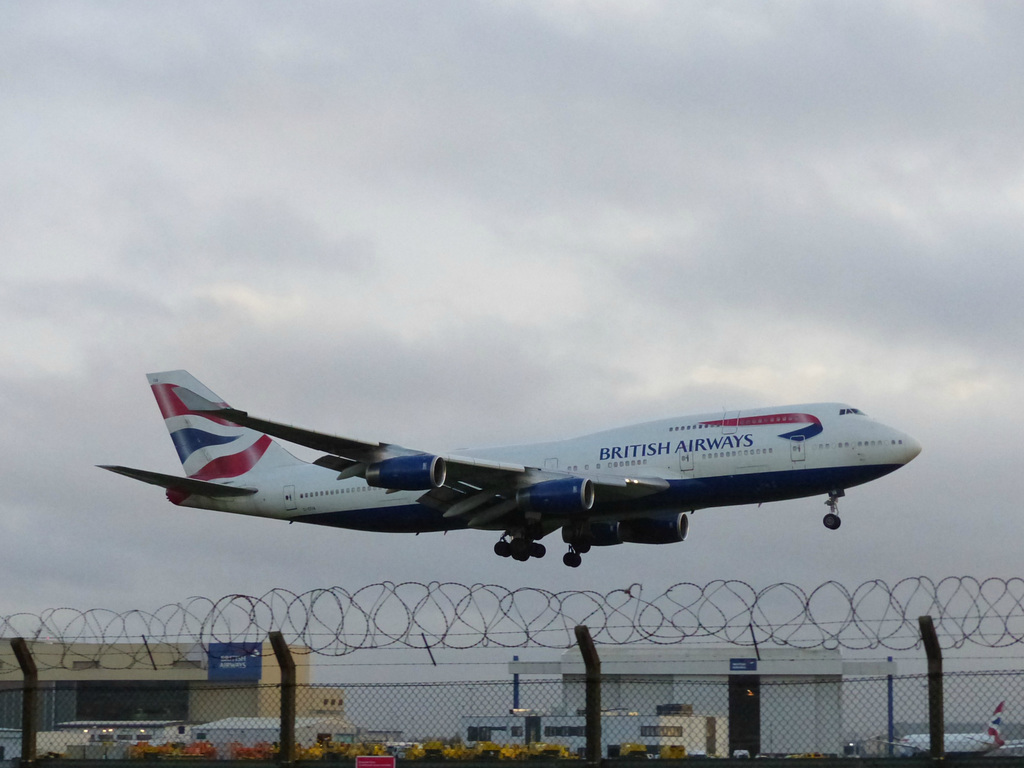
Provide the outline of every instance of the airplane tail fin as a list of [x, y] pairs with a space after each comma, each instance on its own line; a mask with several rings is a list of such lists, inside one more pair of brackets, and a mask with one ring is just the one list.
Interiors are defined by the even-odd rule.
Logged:
[[223, 400], [185, 370], [146, 374], [187, 477], [195, 480], [218, 482], [240, 477], [256, 470], [272, 469], [305, 463], [290, 453], [265, 434], [233, 423], [213, 414], [195, 410], [187, 404], [196, 402], [207, 401], [227, 407]]
[[1002, 747], [1005, 743], [1001, 736], [1000, 728], [1001, 727], [1005, 701], [1001, 701], [996, 708], [992, 718], [989, 723], [987, 731], [987, 735], [993, 742], [997, 748]]

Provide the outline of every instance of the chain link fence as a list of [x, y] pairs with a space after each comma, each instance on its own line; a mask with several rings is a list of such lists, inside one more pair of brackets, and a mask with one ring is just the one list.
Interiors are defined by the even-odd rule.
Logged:
[[[928, 695], [926, 674], [848, 678], [837, 676], [788, 681], [737, 673], [721, 680], [687, 680], [659, 674], [656, 667], [644, 674], [604, 677], [601, 686], [601, 759], [612, 760], [747, 756], [790, 756], [902, 758], [928, 754]], [[586, 746], [586, 702], [583, 676], [564, 675], [560, 678], [417, 684], [300, 685], [295, 688], [295, 759], [349, 763], [358, 755], [395, 755], [400, 761], [566, 760], [583, 758]], [[62, 762], [102, 760], [280, 760], [282, 685], [42, 682], [37, 693], [37, 757]], [[944, 677], [946, 751], [996, 755], [1024, 755], [1024, 726], [994, 714], [1001, 702], [1024, 703], [1024, 672], [949, 673]], [[22, 687], [8, 682], [0, 691], [0, 760], [15, 762], [21, 757]], [[1003, 746], [999, 748], [989, 729], [993, 719]]]

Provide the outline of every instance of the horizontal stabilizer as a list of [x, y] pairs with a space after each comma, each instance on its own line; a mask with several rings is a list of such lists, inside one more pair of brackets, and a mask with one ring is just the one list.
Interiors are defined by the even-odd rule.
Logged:
[[257, 493], [257, 489], [224, 485], [219, 483], [209, 482], [120, 466], [104, 465], [97, 465], [101, 468], [147, 483], [170, 489], [183, 491], [188, 493], [210, 497], [234, 497], [252, 495]]

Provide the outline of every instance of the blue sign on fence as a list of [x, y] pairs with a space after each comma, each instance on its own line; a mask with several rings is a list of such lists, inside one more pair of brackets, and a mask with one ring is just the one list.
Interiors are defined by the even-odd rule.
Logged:
[[262, 643], [256, 642], [242, 642], [240, 643], [210, 643], [208, 653], [208, 680], [260, 680], [262, 676]]
[[745, 672], [757, 670], [757, 658], [732, 658], [730, 661], [730, 671], [740, 671]]

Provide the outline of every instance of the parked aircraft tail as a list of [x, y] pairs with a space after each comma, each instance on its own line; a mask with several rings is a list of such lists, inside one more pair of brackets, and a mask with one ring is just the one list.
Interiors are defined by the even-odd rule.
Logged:
[[1001, 701], [997, 707], [989, 724], [986, 734], [990, 737], [997, 748], [1002, 747], [1005, 743], [1001, 736], [1000, 729], [1001, 727], [1005, 701]]

